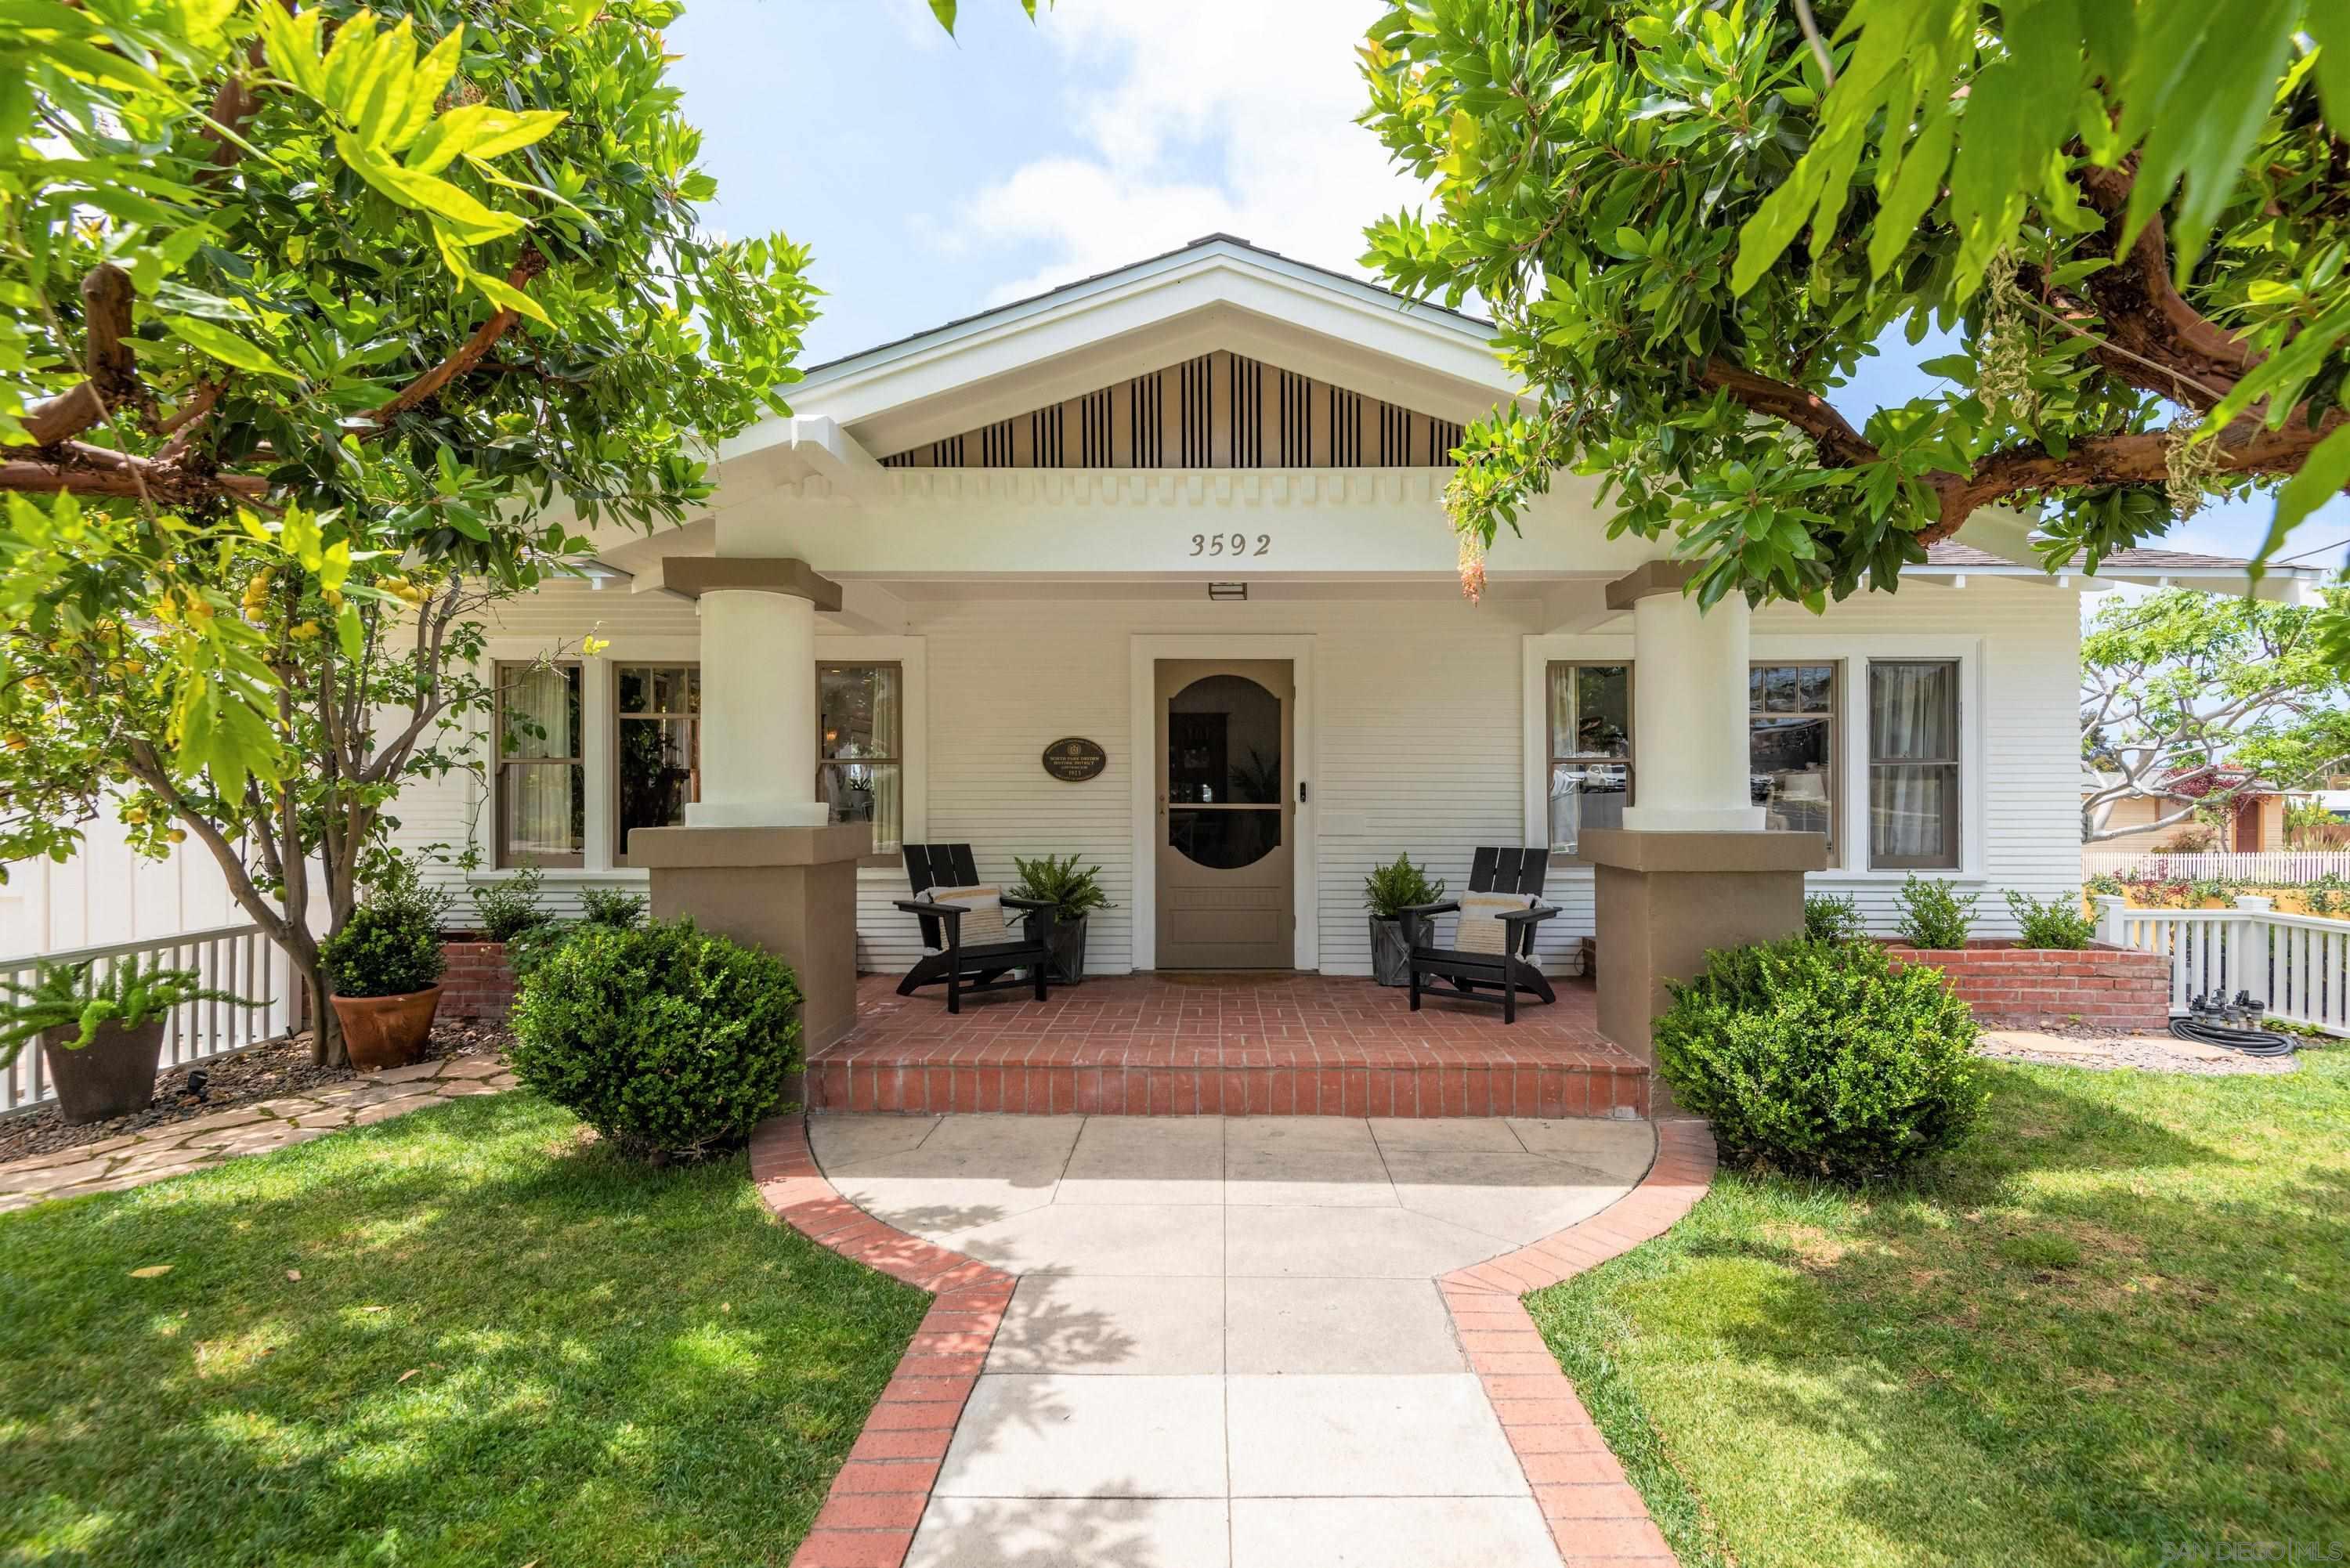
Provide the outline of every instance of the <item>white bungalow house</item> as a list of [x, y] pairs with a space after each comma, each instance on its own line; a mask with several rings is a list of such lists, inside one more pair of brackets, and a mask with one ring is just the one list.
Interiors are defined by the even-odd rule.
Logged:
[[[1981, 890], [1985, 935], [2007, 928], [2001, 889], [2061, 895], [2079, 883], [2077, 646], [2081, 596], [2118, 582], [2244, 587], [2241, 563], [2130, 551], [2093, 578], [2048, 576], [2031, 558], [2020, 519], [1987, 514], [1889, 595], [1862, 595], [1825, 614], [1731, 604], [1700, 618], [1647, 541], [1609, 538], [1587, 483], [1565, 480], [1493, 553], [1483, 602], [1464, 603], [1440, 501], [1459, 427], [1514, 392], [1478, 320], [1215, 234], [1168, 254], [815, 368], [790, 394], [795, 411], [727, 443], [709, 513], [659, 536], [599, 536], [588, 580], [553, 584], [500, 610], [490, 649], [544, 738], [502, 758], [489, 783], [410, 788], [399, 806], [407, 842], [478, 841], [484, 877], [536, 864], [557, 893], [646, 881], [664, 826], [723, 830], [684, 860], [710, 876], [854, 858], [814, 899], [854, 898], [856, 966], [902, 971], [920, 955], [899, 846], [967, 841], [985, 878], [1011, 880], [1014, 857], [1070, 852], [1098, 867], [1112, 906], [1092, 920], [1089, 970], [1268, 967], [1367, 973], [1365, 872], [1405, 852], [1461, 888], [1476, 846], [1546, 845], [1555, 852], [1541, 956], [1560, 973], [1615, 939], [1578, 852], [1589, 831], [1817, 834], [1809, 886], [1852, 895], [1881, 928], [1903, 877], [1920, 870]], [[824, 847], [769, 855], [743, 834], [830, 825]]]

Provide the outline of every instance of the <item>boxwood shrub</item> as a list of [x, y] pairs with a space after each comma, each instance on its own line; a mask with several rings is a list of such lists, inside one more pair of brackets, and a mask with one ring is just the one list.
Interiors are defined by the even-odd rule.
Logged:
[[1959, 1141], [1976, 1120], [1986, 1097], [1971, 1056], [1977, 1032], [1967, 1006], [1947, 992], [1939, 971], [1926, 966], [1896, 966], [1876, 942], [1794, 940], [1711, 953], [1703, 975], [1671, 987], [1675, 1003], [1655, 1024], [1657, 1067], [1682, 1108], [1708, 1117], [1727, 1157], [1796, 1173], [1850, 1179], [1891, 1174]]
[[439, 932], [449, 902], [445, 892], [422, 887], [412, 866], [395, 861], [369, 888], [368, 898], [352, 911], [342, 929], [320, 945], [320, 962], [335, 995], [365, 998], [413, 993], [437, 985], [446, 966]]
[[773, 957], [679, 920], [632, 927], [577, 925], [535, 966], [515, 1003], [510, 1064], [523, 1085], [562, 1105], [624, 1151], [649, 1158], [687, 1158], [736, 1146], [785, 1101], [789, 1075], [800, 1062], [799, 994], [792, 971]]

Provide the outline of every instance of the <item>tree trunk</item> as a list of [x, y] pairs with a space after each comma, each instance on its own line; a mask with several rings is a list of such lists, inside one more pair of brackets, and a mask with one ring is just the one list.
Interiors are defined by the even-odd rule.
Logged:
[[348, 1055], [338, 1016], [332, 1005], [330, 991], [322, 973], [313, 968], [302, 971], [312, 1023], [312, 1052], [314, 1064], [324, 1066], [341, 1066], [347, 1064]]

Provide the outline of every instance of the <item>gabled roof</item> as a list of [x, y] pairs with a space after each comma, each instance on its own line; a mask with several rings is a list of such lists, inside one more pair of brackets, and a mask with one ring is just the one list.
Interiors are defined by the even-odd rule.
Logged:
[[1381, 296], [1396, 303], [1451, 317], [1484, 334], [1492, 331], [1492, 321], [1427, 300], [1419, 300], [1337, 270], [1294, 259], [1238, 236], [1218, 232], [1197, 238], [1180, 247], [949, 321], [808, 367], [805, 378], [812, 379], [838, 367], [849, 366], [907, 346], [1132, 276], [1164, 263], [1216, 246], [1244, 253], [1327, 280], [1343, 286]]
[[[1520, 391], [1492, 348], [1489, 322], [1222, 234], [1210, 234], [1177, 249], [836, 359], [810, 369], [789, 393], [798, 426], [828, 421], [870, 456], [899, 452], [1221, 349], [1347, 390], [1456, 423], [1477, 418]], [[796, 439], [791, 423], [771, 420], [722, 446], [722, 461], [789, 445]]]

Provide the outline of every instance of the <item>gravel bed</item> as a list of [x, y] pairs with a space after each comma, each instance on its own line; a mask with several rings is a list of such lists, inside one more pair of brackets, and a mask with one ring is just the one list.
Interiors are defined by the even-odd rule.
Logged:
[[[2125, 1068], [2194, 1075], [2279, 1075], [2299, 1070], [2296, 1056], [2256, 1057], [2231, 1053], [2223, 1058], [2208, 1058], [2170, 1049], [2159, 1037], [2113, 1035], [2102, 1038], [2095, 1054], [2054, 1053], [1990, 1042], [1978, 1045], [1977, 1054], [2000, 1059], [2105, 1072]], [[2068, 1034], [2067, 1038], [2081, 1039], [2085, 1036]]]
[[[311, 1039], [307, 1033], [264, 1044], [236, 1054], [164, 1070], [158, 1075], [155, 1097], [147, 1109], [121, 1117], [78, 1126], [64, 1125], [53, 1102], [0, 1119], [0, 1163], [57, 1151], [161, 1127], [254, 1102], [366, 1080], [370, 1076], [348, 1066], [325, 1068], [311, 1062]], [[436, 1023], [424, 1053], [426, 1060], [502, 1054], [511, 1034], [499, 1023]], [[206, 1074], [202, 1099], [189, 1091], [189, 1079], [196, 1071]]]

